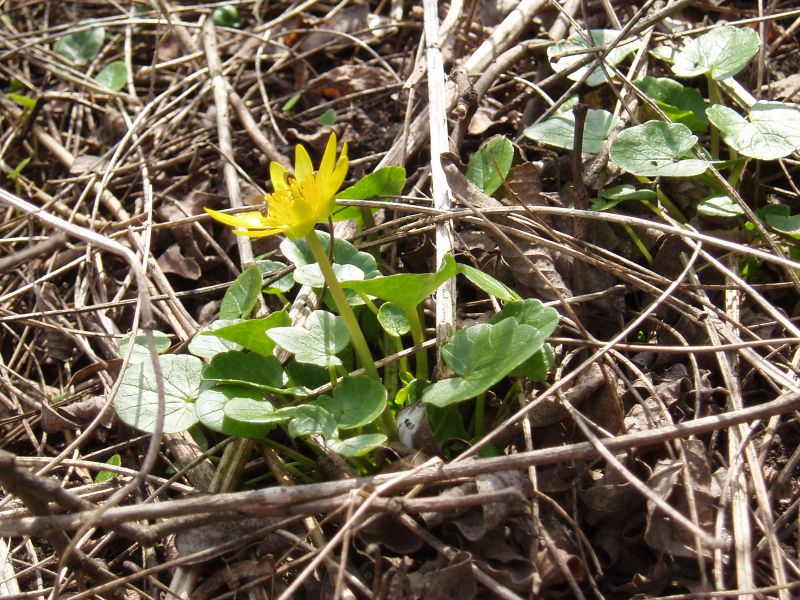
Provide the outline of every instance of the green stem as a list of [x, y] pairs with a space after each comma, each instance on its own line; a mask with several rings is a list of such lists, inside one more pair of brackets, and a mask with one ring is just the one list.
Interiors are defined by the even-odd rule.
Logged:
[[[314, 257], [320, 268], [332, 297], [341, 317], [344, 319], [349, 331], [352, 344], [358, 358], [367, 375], [380, 382], [381, 380], [365, 338], [356, 318], [346, 298], [325, 251], [317, 238], [316, 231], [312, 230], [305, 238]], [[389, 410], [384, 410], [380, 418], [379, 424], [384, 434], [391, 440], [396, 440], [399, 436], [396, 424]]]
[[[421, 346], [424, 342], [424, 334], [418, 312], [415, 308], [408, 314], [410, 323], [413, 342], [415, 346]], [[416, 378], [420, 380], [427, 380], [428, 376], [428, 363], [426, 350], [422, 348], [416, 352]]]
[[330, 262], [316, 235], [316, 231], [312, 230], [305, 238], [314, 257], [319, 266], [340, 315], [345, 321], [350, 334], [352, 344], [361, 365], [369, 376], [376, 380], [381, 381], [368, 346], [357, 320], [345, 296], [342, 288], [335, 275]]
[[[723, 101], [718, 82], [709, 75], [708, 77], [709, 99], [711, 105], [719, 104], [722, 105]], [[720, 143], [720, 137], [719, 130], [711, 123], [710, 130], [711, 154], [714, 159], [719, 159]]]

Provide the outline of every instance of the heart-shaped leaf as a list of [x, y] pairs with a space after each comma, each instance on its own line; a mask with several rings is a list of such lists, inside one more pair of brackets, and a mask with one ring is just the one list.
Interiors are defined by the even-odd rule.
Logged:
[[385, 444], [388, 441], [385, 435], [377, 433], [359, 435], [343, 440], [332, 439], [326, 441], [326, 445], [332, 450], [341, 456], [350, 458], [353, 457], [364, 456], [376, 448]]
[[[124, 357], [128, 351], [129, 345], [133, 342], [134, 346], [131, 352], [130, 364], [138, 363], [144, 360], [149, 360], [149, 350], [147, 346], [146, 335], [140, 331], [132, 340], [130, 334], [128, 334], [122, 337], [119, 342], [119, 352], [121, 357]], [[168, 336], [162, 332], [153, 330], [153, 335], [156, 348], [158, 354], [162, 354], [170, 348], [171, 342]]]
[[747, 120], [735, 111], [722, 105], [715, 105], [709, 108], [707, 112], [709, 119], [719, 130], [725, 142], [744, 156], [762, 160], [772, 160], [788, 156], [800, 147], [800, 112], [780, 102], [758, 102], [751, 107]]
[[495, 324], [483, 323], [458, 331], [442, 349], [442, 356], [449, 367], [460, 376], [440, 381], [427, 388], [423, 395], [423, 402], [442, 407], [472, 398], [484, 392], [501, 380], [541, 348], [544, 343], [544, 336], [535, 328], [529, 325], [520, 324], [515, 318], [507, 318]]
[[408, 313], [415, 310], [416, 306], [435, 291], [439, 287], [458, 272], [458, 268], [452, 256], [445, 255], [443, 265], [436, 273], [414, 274], [406, 273], [360, 281], [341, 281], [342, 287], [354, 290], [392, 302], [404, 309]]
[[493, 316], [488, 322], [494, 324], [498, 323], [508, 318], [514, 318], [518, 323], [531, 326], [535, 328], [541, 332], [543, 336], [549, 336], [554, 332], [558, 324], [559, 317], [558, 313], [554, 308], [545, 306], [537, 299], [525, 299], [527, 300], [509, 302], [504, 306], [502, 310]]
[[512, 164], [514, 155], [514, 148], [510, 141], [504, 136], [496, 136], [484, 144], [470, 159], [465, 176], [480, 188], [485, 194], [490, 195], [500, 187], [508, 174]]
[[639, 188], [630, 184], [624, 184], [604, 189], [601, 193], [600, 198], [595, 198], [591, 200], [590, 210], [602, 211], [609, 210], [624, 201], [631, 200], [642, 200], [651, 201], [656, 199], [657, 195], [654, 190], [647, 188]]
[[242, 272], [234, 281], [226, 292], [221, 303], [219, 315], [220, 319], [228, 319], [247, 318], [257, 303], [261, 293], [262, 277], [260, 268], [254, 265]]
[[267, 357], [235, 350], [215, 355], [210, 363], [203, 372], [203, 379], [206, 380], [245, 385], [276, 393], [285, 393], [283, 387], [288, 380], [279, 361], [273, 356]]
[[[369, 253], [359, 251], [355, 246], [343, 239], [334, 238], [334, 264], [343, 265], [349, 264], [357, 267], [364, 273], [364, 277], [368, 279], [380, 274], [375, 258]], [[281, 242], [280, 249], [284, 256], [298, 268], [306, 265], [317, 264], [305, 240], [291, 240], [287, 238]], [[330, 246], [330, 235], [321, 231], [316, 231], [317, 238], [324, 249], [328, 250]]]
[[[295, 283], [292, 273], [289, 273], [268, 284], [268, 286], [263, 288], [262, 292], [270, 294], [286, 293], [291, 290]], [[256, 261], [256, 265], [261, 271], [263, 279], [270, 280], [272, 273], [282, 270], [287, 267], [285, 264], [278, 261], [265, 259]]]
[[323, 395], [313, 403], [322, 407], [332, 414], [339, 429], [346, 430], [365, 426], [378, 418], [386, 407], [387, 401], [387, 393], [385, 387], [380, 383], [364, 375], [345, 377], [335, 388], [332, 396]]
[[671, 121], [683, 123], [696, 132], [705, 132], [708, 128], [708, 119], [706, 115], [706, 108], [704, 99], [697, 89], [684, 86], [680, 83], [669, 78], [659, 78], [648, 76], [635, 82], [636, 86], [654, 102], [668, 116]]
[[302, 363], [309, 363], [324, 367], [337, 366], [343, 363], [336, 355], [347, 347], [350, 339], [348, 328], [343, 318], [326, 311], [314, 311], [308, 318], [304, 327], [279, 327], [268, 330], [267, 335], [281, 347], [295, 355], [295, 360]]
[[778, 204], [774, 205], [768, 205], [759, 210], [759, 217], [767, 223], [771, 227], [776, 230], [796, 238], [800, 239], [800, 214], [795, 215], [791, 215], [790, 207], [783, 204]]
[[[574, 146], [575, 117], [571, 111], [565, 111], [557, 114], [542, 122], [533, 124], [524, 130], [524, 135], [532, 140], [560, 148], [572, 150]], [[588, 154], [597, 154], [601, 152], [608, 137], [618, 122], [617, 118], [607, 111], [603, 110], [589, 109], [586, 116], [582, 145], [582, 152]]]
[[279, 311], [271, 314], [267, 317], [262, 319], [252, 319], [238, 322], [210, 330], [206, 330], [202, 335], [211, 335], [237, 344], [239, 348], [230, 348], [235, 349], [243, 348], [267, 357], [272, 355], [276, 343], [265, 334], [271, 328], [291, 325], [291, 319], [286, 311]]
[[[620, 32], [616, 30], [596, 29], [589, 32], [591, 44], [579, 33], [574, 33], [566, 40], [559, 42], [548, 47], [547, 54], [553, 69], [557, 72], [563, 71], [574, 64], [584, 59], [586, 49], [590, 47], [602, 47], [616, 40]], [[606, 75], [598, 65], [596, 60], [570, 74], [568, 78], [574, 81], [580, 80], [588, 69], [592, 71], [586, 81], [587, 85], [592, 86], [600, 85], [606, 81]], [[638, 45], [637, 40], [633, 39], [617, 45], [604, 60], [605, 64], [615, 66], [623, 61], [627, 56], [636, 51]]]
[[201, 358], [212, 358], [217, 354], [226, 352], [232, 350], [241, 350], [242, 346], [235, 342], [223, 339], [219, 337], [204, 335], [206, 333], [244, 322], [242, 319], [220, 319], [200, 328], [189, 343], [188, 348], [190, 353]]
[[458, 264], [458, 271], [481, 290], [505, 302], [518, 301], [522, 299], [516, 292], [495, 278], [469, 265], [463, 264]]
[[379, 309], [377, 316], [379, 322], [384, 330], [391, 335], [397, 337], [404, 335], [410, 331], [411, 327], [411, 323], [407, 314], [401, 307], [391, 302], [385, 302]]
[[698, 203], [697, 212], [702, 215], [710, 217], [734, 217], [743, 215], [744, 212], [740, 205], [727, 195], [715, 195], [703, 199]]
[[321, 435], [326, 439], [335, 438], [338, 433], [335, 419], [332, 414], [322, 407], [315, 405], [307, 404], [303, 405], [283, 408], [275, 412], [278, 414], [291, 417], [287, 430], [291, 437], [298, 437], [308, 435]]
[[[158, 357], [163, 379], [165, 398], [165, 414], [163, 428], [164, 433], [180, 432], [186, 430], [197, 422], [195, 403], [199, 394], [203, 364], [198, 358], [188, 355], [177, 355], [172, 354]], [[113, 405], [121, 420], [131, 426], [146, 432], [154, 432], [158, 407], [157, 378], [150, 361], [144, 361], [130, 366], [124, 374], [117, 392], [113, 400]]]
[[266, 411], [273, 411], [274, 407], [268, 402], [264, 400], [261, 392], [249, 387], [237, 385], [219, 385], [209, 389], [201, 391], [196, 404], [196, 410], [199, 421], [208, 428], [224, 434], [240, 437], [259, 438], [263, 437], [271, 430], [273, 426], [252, 422], [243, 422], [226, 421], [224, 409], [229, 402], [243, 400], [259, 403], [259, 407]]
[[97, 56], [101, 49], [105, 38], [105, 31], [103, 27], [96, 27], [65, 35], [58, 39], [53, 49], [55, 53], [79, 66], [83, 66], [87, 64]]
[[125, 87], [127, 80], [127, 68], [124, 61], [114, 61], [105, 66], [95, 77], [96, 81], [103, 86], [113, 91], [118, 91]]
[[760, 38], [755, 30], [745, 27], [724, 26], [712, 29], [691, 41], [675, 55], [672, 69], [675, 74], [681, 77], [692, 77], [709, 73], [714, 80], [722, 80], [732, 77], [741, 71], [758, 51], [760, 44]]
[[658, 121], [650, 121], [643, 124], [623, 130], [611, 144], [610, 158], [616, 165], [638, 176], [652, 176], [687, 177], [701, 174], [708, 168], [707, 161], [686, 157], [697, 142], [697, 138], [686, 125], [678, 123], [670, 124]]

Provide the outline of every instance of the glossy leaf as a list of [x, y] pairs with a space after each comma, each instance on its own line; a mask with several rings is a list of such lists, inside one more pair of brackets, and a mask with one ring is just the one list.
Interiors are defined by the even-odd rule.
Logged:
[[242, 319], [220, 319], [202, 327], [198, 331], [190, 341], [188, 347], [188, 351], [192, 354], [201, 358], [212, 358], [218, 354], [234, 350], [241, 350], [242, 346], [235, 342], [214, 336], [204, 335], [207, 332], [215, 331], [229, 326], [244, 322]]
[[[195, 403], [199, 394], [203, 364], [198, 358], [188, 355], [164, 355], [159, 358], [165, 394], [165, 415], [163, 429], [165, 433], [179, 432], [187, 429], [197, 422]], [[119, 388], [113, 400], [114, 407], [122, 422], [146, 432], [153, 432], [156, 421], [158, 405], [157, 378], [150, 361], [144, 361], [129, 367], [123, 375]]]
[[501, 311], [494, 315], [489, 321], [489, 323], [495, 324], [509, 318], [514, 318], [518, 323], [531, 326], [535, 328], [541, 332], [543, 336], [549, 336], [554, 332], [558, 324], [559, 317], [558, 313], [554, 308], [545, 306], [537, 299], [527, 299], [522, 301], [508, 302]]
[[304, 327], [279, 327], [271, 329], [266, 333], [269, 337], [284, 349], [294, 354], [296, 361], [303, 363], [309, 363], [325, 367], [341, 365], [342, 361], [335, 355], [347, 347], [350, 339], [349, 332], [343, 318], [326, 311], [314, 311], [308, 318]]
[[758, 102], [751, 107], [747, 120], [734, 110], [721, 105], [715, 105], [709, 108], [707, 112], [709, 119], [719, 130], [725, 142], [744, 156], [762, 160], [772, 160], [788, 156], [800, 148], [800, 111], [778, 102]]
[[634, 83], [645, 94], [668, 116], [671, 121], [683, 123], [695, 132], [705, 132], [708, 128], [709, 121], [706, 115], [706, 108], [704, 98], [697, 89], [685, 86], [678, 82], [669, 78], [659, 78], [648, 76]]
[[[559, 42], [548, 47], [547, 55], [553, 69], [557, 72], [562, 71], [585, 58], [585, 50], [590, 47], [602, 47], [616, 40], [620, 32], [616, 30], [602, 29], [589, 30], [591, 42], [589, 44], [582, 34], [574, 33], [566, 40]], [[596, 86], [604, 83], [607, 79], [606, 75], [598, 65], [596, 60], [568, 75], [569, 80], [579, 81], [588, 70], [592, 70], [586, 82], [590, 86]], [[622, 62], [626, 57], [636, 51], [638, 47], [638, 41], [634, 39], [621, 43], [611, 50], [604, 60], [607, 65], [615, 66]]]
[[409, 313], [421, 302], [430, 295], [447, 280], [457, 274], [458, 268], [454, 259], [449, 255], [445, 255], [443, 265], [436, 273], [414, 274], [406, 273], [360, 281], [345, 281], [341, 283], [343, 287], [354, 290], [392, 302], [398, 305]]
[[326, 445], [332, 450], [341, 456], [349, 458], [363, 456], [367, 454], [376, 448], [386, 444], [387, 440], [385, 435], [377, 433], [363, 434], [342, 440], [334, 439], [326, 441]]
[[514, 158], [514, 148], [510, 140], [503, 136], [496, 136], [481, 146], [479, 150], [470, 158], [465, 176], [480, 188], [487, 195], [493, 194], [502, 184], [508, 174]]
[[74, 33], [70, 33], [59, 38], [52, 51], [79, 66], [83, 66], [87, 64], [97, 56], [102, 48], [105, 36], [105, 30], [102, 26], [97, 28], [86, 29]]
[[[118, 473], [112, 471], [102, 470], [96, 474], [94, 481], [96, 483], [103, 483], [111, 480], [118, 476]], [[105, 461], [106, 464], [118, 467], [122, 465], [122, 459], [121, 454], [115, 453]]]
[[411, 325], [409, 318], [405, 310], [398, 305], [391, 302], [386, 302], [380, 306], [377, 316], [379, 322], [384, 330], [391, 335], [397, 337], [404, 335], [410, 331]]
[[760, 39], [757, 32], [747, 27], [722, 26], [714, 28], [692, 40], [675, 55], [672, 69], [675, 74], [681, 77], [691, 77], [708, 74], [715, 80], [722, 80], [732, 77], [741, 71], [758, 51], [760, 44]]
[[[122, 358], [127, 354], [130, 343], [133, 342], [134, 346], [132, 352], [130, 360], [130, 364], [140, 362], [143, 360], [149, 360], [149, 351], [147, 347], [146, 336], [141, 330], [132, 340], [130, 334], [127, 334], [119, 340], [119, 353]], [[169, 338], [165, 333], [158, 331], [153, 331], [154, 341], [156, 348], [158, 354], [162, 354], [170, 348], [171, 342]]]
[[237, 322], [233, 324], [205, 331], [202, 335], [211, 335], [234, 343], [243, 348], [267, 357], [272, 355], [276, 343], [265, 334], [270, 328], [286, 326], [291, 325], [291, 319], [286, 311], [279, 311], [271, 314], [267, 317], [262, 319], [253, 319]]
[[[572, 150], [574, 146], [575, 117], [572, 111], [557, 114], [542, 122], [533, 124], [524, 130], [524, 135], [530, 139], [542, 143], [564, 149]], [[618, 119], [606, 110], [588, 109], [586, 117], [582, 145], [582, 151], [586, 154], [597, 154], [601, 152], [611, 132], [618, 123]]]
[[216, 355], [205, 369], [203, 373], [203, 379], [206, 380], [245, 385], [277, 393], [284, 393], [283, 387], [288, 380], [279, 361], [273, 356], [266, 357], [258, 354], [234, 350]]
[[744, 214], [743, 209], [733, 199], [726, 195], [715, 195], [703, 199], [698, 203], [697, 212], [703, 216], [714, 217], [736, 217]]
[[238, 8], [232, 4], [216, 7], [212, 13], [212, 19], [214, 24], [219, 27], [241, 28], [242, 24], [242, 20]]
[[796, 238], [800, 239], [800, 214], [791, 215], [791, 211], [789, 206], [782, 204], [768, 205], [758, 211], [759, 217], [767, 223], [771, 227], [776, 230]]
[[636, 175], [654, 177], [658, 176], [681, 177], [695, 176], [704, 172], [709, 165], [706, 161], [693, 158], [686, 158], [697, 142], [697, 138], [688, 127], [679, 123], [670, 124], [658, 121], [650, 121], [643, 124], [623, 130], [610, 146], [610, 158], [616, 165]]
[[228, 435], [243, 437], [259, 438], [264, 436], [271, 430], [273, 426], [252, 422], [225, 421], [225, 407], [228, 403], [240, 400], [258, 402], [260, 408], [266, 411], [274, 410], [272, 404], [264, 400], [261, 392], [250, 387], [238, 385], [218, 385], [212, 388], [201, 391], [196, 404], [196, 410], [199, 421], [210, 429]]
[[261, 293], [262, 279], [261, 271], [256, 265], [242, 272], [234, 281], [225, 293], [221, 305], [219, 315], [220, 319], [228, 319], [247, 318], [257, 303]]
[[332, 396], [324, 395], [317, 399], [313, 404], [323, 407], [332, 414], [339, 429], [344, 430], [362, 427], [377, 419], [386, 407], [387, 401], [387, 393], [385, 388], [380, 382], [376, 381], [365, 375], [347, 376], [335, 387]]
[[[262, 289], [262, 292], [270, 294], [286, 293], [294, 287], [295, 282], [291, 272], [270, 283]], [[283, 262], [265, 259], [256, 261], [256, 265], [260, 270], [262, 274], [262, 279], [269, 280], [274, 272], [282, 270], [287, 267]]]
[[95, 77], [96, 81], [103, 86], [115, 92], [124, 88], [127, 83], [127, 67], [123, 61], [114, 61], [105, 66]]
[[515, 291], [495, 278], [469, 265], [463, 264], [458, 264], [458, 272], [462, 274], [477, 287], [486, 293], [495, 297], [505, 302], [518, 301], [523, 299]]
[[542, 347], [544, 343], [544, 336], [535, 327], [518, 323], [515, 318], [507, 318], [495, 324], [483, 323], [458, 331], [442, 349], [442, 357], [446, 363], [458, 376], [440, 381], [427, 388], [423, 394], [423, 402], [443, 407], [472, 398], [484, 392], [505, 377]]

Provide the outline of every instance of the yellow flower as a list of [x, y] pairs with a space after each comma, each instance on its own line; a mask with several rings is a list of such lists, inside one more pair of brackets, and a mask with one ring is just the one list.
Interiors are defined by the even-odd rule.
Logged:
[[266, 196], [268, 211], [266, 217], [258, 210], [231, 215], [204, 208], [214, 219], [232, 227], [245, 229], [234, 229], [235, 234], [250, 237], [261, 237], [282, 233], [292, 239], [300, 239], [309, 234], [317, 223], [325, 223], [335, 208], [335, 195], [344, 181], [348, 169], [347, 144], [343, 146], [341, 154], [337, 161], [336, 152], [337, 145], [336, 136], [332, 133], [328, 141], [319, 170], [315, 175], [310, 155], [301, 144], [296, 147], [294, 176], [290, 176], [283, 166], [275, 162], [270, 163], [270, 174], [274, 191]]

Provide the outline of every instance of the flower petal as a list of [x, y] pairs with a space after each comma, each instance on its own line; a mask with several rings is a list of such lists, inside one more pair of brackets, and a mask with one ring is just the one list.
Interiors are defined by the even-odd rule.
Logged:
[[295, 162], [295, 178], [302, 183], [313, 176], [313, 165], [310, 157], [305, 148], [301, 145], [296, 145]]
[[272, 161], [269, 168], [270, 172], [270, 177], [275, 191], [282, 189], [287, 189], [287, 181], [288, 173], [285, 167], [278, 162]]
[[337, 146], [335, 133], [331, 133], [328, 141], [326, 147], [318, 173], [318, 177], [328, 177], [333, 171], [336, 159], [336, 150]]
[[208, 208], [203, 209], [216, 220], [226, 225], [233, 227], [258, 228], [263, 228], [265, 219], [261, 213], [257, 211], [250, 211], [232, 215], [213, 210]]

